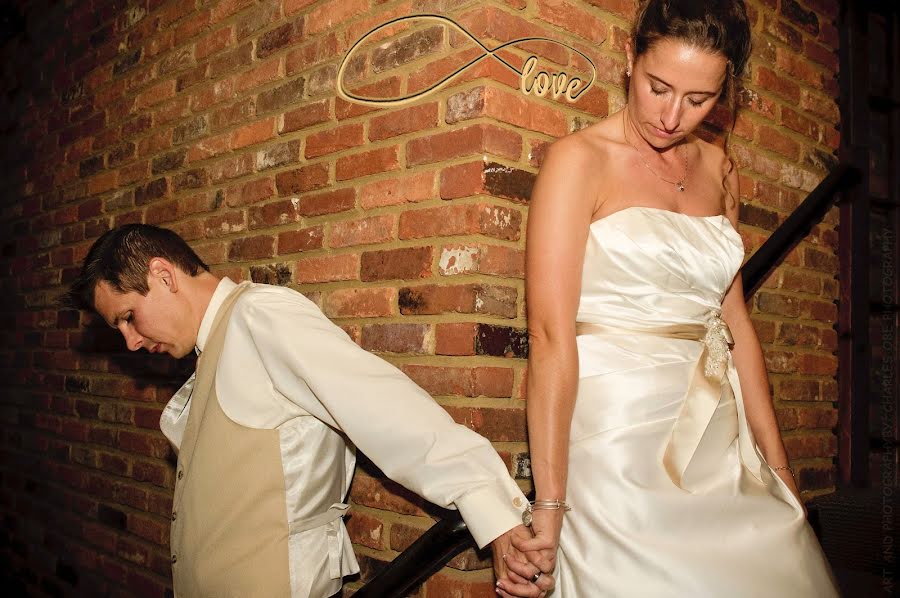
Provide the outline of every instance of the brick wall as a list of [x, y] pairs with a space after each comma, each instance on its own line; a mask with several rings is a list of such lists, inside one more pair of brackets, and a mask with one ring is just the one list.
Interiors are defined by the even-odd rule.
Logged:
[[[633, 0], [83, 0], [60, 3], [23, 2], [29, 35], [15, 37], [3, 47], [2, 126], [5, 147], [0, 233], [2, 428], [0, 491], [2, 572], [39, 595], [166, 596], [170, 582], [167, 547], [173, 455], [156, 427], [161, 408], [193, 364], [126, 354], [116, 335], [88, 316], [58, 307], [56, 301], [94, 239], [113, 225], [141, 221], [169, 226], [191, 241], [217, 274], [295, 287], [312, 298], [364, 347], [397, 364], [463, 423], [490, 438], [525, 488], [529, 483], [524, 411], [526, 338], [523, 287], [524, 228], [531, 185], [548, 143], [623, 106], [624, 45], [634, 12]], [[825, 175], [838, 144], [836, 0], [750, 0], [755, 47], [730, 148], [741, 171], [743, 232], [749, 254]], [[375, 109], [345, 102], [334, 95], [338, 63], [351, 44], [383, 21], [417, 11], [453, 17], [489, 47], [531, 34], [567, 42], [589, 55], [598, 66], [598, 84], [576, 104], [521, 94], [516, 77], [491, 58], [464, 72], [448, 86], [408, 107]], [[782, 428], [807, 497], [832, 489], [836, 415], [836, 213], [832, 213], [771, 277], [753, 300], [754, 318], [765, 349]], [[354, 88], [387, 95], [423, 88], [472, 54], [472, 44], [459, 32], [435, 23], [397, 25], [352, 62], [349, 79]], [[352, 488], [354, 515], [348, 522], [366, 575], [407, 545], [441, 513], [387, 481], [363, 459]], [[425, 598], [493, 595], [487, 556], [468, 552], [419, 590]], [[558, 46], [533, 46], [549, 69], [581, 65]], [[717, 112], [707, 134], [719, 138], [726, 111]]]

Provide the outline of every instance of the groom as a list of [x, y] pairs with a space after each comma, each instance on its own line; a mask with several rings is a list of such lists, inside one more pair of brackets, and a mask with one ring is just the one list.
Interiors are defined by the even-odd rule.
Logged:
[[199, 355], [196, 373], [163, 409], [160, 426], [179, 454], [172, 514], [171, 555], [175, 595], [328, 597], [341, 590], [342, 577], [360, 571], [342, 519], [348, 508], [345, 499], [355, 465], [354, 445], [364, 452], [385, 474], [434, 503], [459, 510], [480, 548], [492, 542], [500, 589], [512, 596], [540, 596], [555, 583], [511, 547], [511, 536], [531, 537], [520, 521], [528, 502], [487, 440], [457, 423], [426, 393], [390, 364], [364, 351], [302, 295], [288, 288], [218, 279], [179, 235], [151, 225], [131, 224], [104, 233], [91, 248], [69, 294], [70, 302], [95, 311], [112, 327], [120, 331], [129, 349], [182, 357], [195, 350]]

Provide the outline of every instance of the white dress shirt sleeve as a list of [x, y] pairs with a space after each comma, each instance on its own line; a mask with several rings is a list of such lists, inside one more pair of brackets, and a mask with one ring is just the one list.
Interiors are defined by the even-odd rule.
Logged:
[[259, 287], [241, 299], [230, 324], [244, 329], [239, 336], [252, 340], [277, 393], [324, 422], [340, 430], [389, 477], [437, 505], [458, 509], [480, 548], [497, 537], [520, 523], [526, 500], [488, 440], [456, 422], [425, 392], [394, 366], [357, 346], [341, 329], [328, 320], [314, 304], [301, 295], [281, 289]]

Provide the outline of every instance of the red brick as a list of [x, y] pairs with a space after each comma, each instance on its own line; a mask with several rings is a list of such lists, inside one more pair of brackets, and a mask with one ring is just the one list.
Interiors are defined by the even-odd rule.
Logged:
[[265, 2], [260, 5], [245, 13], [241, 17], [237, 22], [237, 38], [242, 41], [257, 32], [268, 27], [279, 20], [281, 13], [281, 6], [277, 3]]
[[796, 160], [799, 156], [800, 146], [797, 142], [787, 136], [782, 134], [772, 127], [765, 126], [759, 128], [759, 141], [760, 147], [774, 151], [792, 160]]
[[474, 273], [520, 278], [524, 277], [524, 251], [504, 246], [495, 246], [476, 244], [465, 244], [463, 245], [447, 245], [442, 247], [439, 262], [440, 273], [445, 276]]
[[780, 429], [785, 430], [793, 430], [804, 429], [808, 430], [821, 429], [829, 430], [837, 424], [837, 410], [829, 406], [825, 408], [817, 407], [795, 407], [777, 408], [776, 413]]
[[148, 224], [159, 224], [173, 222], [178, 218], [178, 200], [171, 200], [160, 203], [155, 203], [147, 207], [145, 211], [144, 221]]
[[304, 19], [300, 18], [293, 21], [284, 23], [260, 36], [256, 45], [256, 54], [258, 59], [265, 58], [283, 49], [299, 42], [303, 39], [304, 31]]
[[[237, 48], [213, 57], [210, 61], [208, 75], [211, 78], [216, 79], [230, 74], [252, 64], [253, 58], [252, 54], [253, 48], [249, 42]], [[235, 83], [235, 77], [220, 81], [223, 83], [227, 82], [228, 87], [232, 89]]]
[[422, 498], [389, 479], [381, 479], [375, 478], [363, 472], [359, 472], [354, 477], [350, 494], [355, 504], [380, 509], [385, 509], [398, 514], [423, 517], [428, 514], [424, 510], [424, 502]]
[[359, 279], [360, 261], [358, 254], [339, 254], [341, 255], [302, 258], [297, 260], [295, 270], [295, 280], [299, 283], [317, 283]]
[[363, 128], [361, 124], [351, 124], [316, 133], [307, 137], [304, 155], [308, 159], [360, 146], [364, 143]]
[[322, 248], [324, 239], [324, 226], [315, 226], [301, 229], [284, 232], [279, 234], [277, 244], [279, 255], [305, 251]]
[[[306, 15], [306, 34], [310, 36], [320, 33], [361, 14], [365, 14], [370, 9], [368, 0], [329, 0], [323, 4], [320, 4]], [[285, 13], [289, 12], [286, 6]]]
[[796, 459], [822, 457], [829, 457], [835, 454], [836, 448], [836, 437], [832, 434], [826, 433], [813, 434], [809, 433], [801, 436], [788, 436], [784, 438], [785, 447], [792, 460]]
[[109, 171], [97, 175], [91, 178], [88, 183], [88, 193], [92, 195], [102, 193], [116, 188], [118, 179], [118, 171]]
[[398, 146], [391, 146], [340, 158], [336, 164], [336, 180], [342, 181], [374, 174], [393, 171], [400, 168]]
[[330, 318], [351, 317], [383, 317], [395, 315], [396, 289], [392, 288], [370, 288], [353, 288], [341, 289], [333, 291], [326, 296], [323, 308], [324, 313]]
[[575, 34], [594, 44], [601, 44], [607, 36], [608, 25], [588, 12], [565, 0], [539, 0], [538, 5], [538, 17], [547, 22], [558, 26], [564, 30]]
[[[461, 68], [483, 54], [483, 50], [476, 47], [469, 47], [456, 50], [452, 54], [432, 60], [411, 72], [408, 77], [407, 90], [408, 94], [421, 92], [441, 82], [449, 75], [456, 72]], [[504, 78], [489, 77], [482, 68], [483, 62], [472, 66], [454, 77], [453, 84], [459, 84], [464, 83], [474, 78], [487, 77], [503, 83]], [[513, 75], [511, 85], [516, 87], [518, 78]]]
[[371, 516], [356, 512], [352, 517], [347, 520], [347, 530], [352, 541], [357, 544], [376, 550], [384, 550], [385, 546], [384, 529], [384, 524], [381, 520]]
[[387, 214], [371, 217], [333, 223], [330, 228], [329, 247], [341, 247], [385, 242], [393, 239], [395, 216]]
[[254, 0], [225, 0], [211, 8], [210, 23], [218, 23], [237, 13], [242, 11], [254, 4]]
[[[345, 188], [332, 191], [327, 191], [315, 194], [302, 196], [297, 199], [296, 212], [303, 216], [313, 216], [336, 213], [352, 209], [355, 205], [355, 190], [352, 188]], [[292, 202], [296, 198], [292, 198]]]
[[497, 315], [510, 318], [516, 315], [517, 292], [514, 288], [489, 285], [473, 284], [451, 285], [426, 285], [400, 288], [398, 301], [401, 313], [405, 315], [431, 315], [445, 313], [476, 313]]
[[360, 266], [360, 279], [367, 282], [379, 280], [427, 278], [431, 276], [432, 247], [410, 247], [398, 249], [379, 251], [369, 251], [362, 254]]
[[190, 105], [194, 113], [207, 110], [211, 107], [224, 101], [233, 99], [234, 95], [234, 89], [232, 80], [219, 80], [197, 89], [191, 94]]
[[406, 364], [400, 367], [414, 382], [433, 395], [451, 395], [474, 396], [474, 377], [473, 368], [419, 365], [415, 364]]
[[321, 100], [321, 101], [306, 104], [302, 107], [284, 114], [282, 123], [279, 132], [283, 134], [291, 132], [326, 122], [330, 119], [330, 104], [329, 100]]
[[230, 128], [234, 125], [242, 125], [252, 120], [255, 115], [255, 105], [252, 98], [246, 98], [235, 103], [225, 106], [214, 111], [209, 118], [210, 128], [214, 131], [218, 131], [226, 128]]
[[271, 118], [246, 125], [234, 131], [231, 140], [231, 145], [232, 149], [237, 149], [267, 140], [275, 136], [275, 118]]
[[282, 225], [299, 222], [301, 217], [298, 210], [299, 204], [291, 200], [283, 200], [272, 202], [262, 205], [252, 206], [248, 211], [248, 225], [251, 230], [256, 229]]
[[427, 324], [401, 324], [374, 324], [363, 327], [360, 344], [365, 349], [370, 351], [413, 354], [421, 354], [429, 352], [427, 345], [430, 329]]
[[435, 55], [444, 49], [444, 42], [443, 27], [439, 25], [430, 25], [426, 28], [415, 30], [411, 32], [405, 32], [376, 46], [371, 52], [371, 70], [375, 73], [390, 71], [429, 55]]
[[[340, 53], [339, 47], [344, 45], [333, 30], [319, 36], [298, 48], [291, 49], [285, 57], [285, 72], [289, 76], [308, 70], [313, 67], [329, 60]], [[353, 73], [349, 69], [348, 74]]]
[[422, 535], [425, 530], [420, 527], [416, 527], [398, 522], [391, 524], [390, 535], [390, 549], [400, 552], [406, 549]]
[[476, 325], [473, 323], [466, 322], [464, 323], [443, 323], [435, 325], [435, 353], [439, 355], [452, 355], [459, 356], [475, 354], [475, 345]]
[[250, 71], [234, 76], [234, 91], [238, 93], [252, 89], [261, 87], [280, 78], [280, 60], [277, 56], [268, 60], [259, 62]]
[[804, 49], [803, 54], [808, 58], [824, 66], [829, 73], [836, 73], [839, 68], [839, 58], [837, 52], [833, 49], [821, 45], [809, 39], [804, 40]]
[[273, 257], [274, 253], [274, 237], [270, 235], [260, 235], [253, 237], [245, 237], [233, 240], [229, 250], [229, 261], [235, 261], [250, 260]]
[[369, 124], [368, 138], [372, 141], [376, 141], [411, 133], [419, 134], [428, 129], [436, 127], [438, 123], [438, 106], [437, 102], [432, 102], [394, 111], [388, 114], [372, 118]]
[[150, 107], [175, 96], [176, 90], [176, 81], [172, 78], [158, 83], [142, 92], [137, 97], [137, 106], [140, 108]]
[[271, 178], [263, 178], [229, 187], [225, 191], [225, 201], [227, 206], [232, 207], [240, 207], [255, 204], [269, 198], [275, 196], [275, 181]]
[[184, 20], [176, 27], [175, 34], [175, 43], [179, 44], [197, 36], [197, 34], [208, 26], [209, 23], [210, 11], [202, 11], [204, 12], [194, 13], [189, 17]]
[[427, 200], [435, 197], [434, 186], [435, 173], [430, 171], [404, 176], [396, 176], [363, 185], [360, 189], [360, 207], [365, 209]]
[[126, 529], [137, 536], [144, 539], [159, 545], [165, 545], [168, 541], [171, 522], [132, 513], [128, 517]]
[[782, 47], [776, 48], [776, 66], [796, 80], [803, 82], [809, 85], [818, 86], [821, 80], [821, 72], [805, 58], [790, 51]]
[[788, 128], [805, 136], [806, 137], [816, 141], [823, 141], [823, 132], [819, 122], [809, 118], [785, 106], [781, 107], [781, 122]]
[[479, 578], [464, 577], [451, 569], [445, 569], [428, 579], [424, 586], [426, 595], [443, 596], [458, 598], [490, 598], [496, 595], [493, 578]]
[[399, 219], [399, 239], [406, 239], [471, 234], [482, 234], [506, 240], [518, 240], [520, 233], [522, 215], [518, 210], [485, 204], [470, 204], [466, 205], [453, 205], [421, 210], [404, 212]]
[[833, 98], [825, 96], [819, 93], [805, 89], [801, 91], [799, 107], [815, 115], [822, 117], [826, 122], [835, 123], [839, 122], [839, 110], [837, 105]]
[[316, 1], [317, 0], [284, 0], [284, 11], [286, 16], [290, 16]]
[[761, 89], [775, 93], [796, 104], [800, 99], [800, 89], [798, 85], [792, 81], [777, 74], [769, 68], [761, 66], [755, 69], [754, 76], [754, 83]]
[[479, 367], [474, 369], [474, 392], [476, 396], [499, 397], [511, 397], [514, 378], [514, 371], [510, 368], [496, 367]]
[[519, 159], [523, 142], [519, 134], [491, 125], [474, 125], [464, 128], [414, 139], [407, 144], [407, 164], [413, 165], [438, 162], [469, 155], [495, 154], [512, 159]]
[[[560, 137], [568, 133], [566, 115], [557, 108], [528, 99], [519, 92], [504, 91], [495, 87], [476, 87], [448, 98], [447, 123], [452, 123], [485, 116], [532, 131], [541, 132], [554, 137]], [[603, 100], [604, 111], [608, 106], [604, 95]], [[579, 102], [578, 107], [583, 108], [585, 103]]]
[[203, 221], [203, 227], [207, 237], [215, 237], [247, 230], [247, 224], [244, 220], [244, 214], [241, 212], [226, 212], [227, 213], [213, 215]]
[[[354, 86], [352, 81], [344, 81], [346, 91], [365, 98], [394, 98], [399, 96], [402, 84], [401, 77], [394, 75], [363, 86]], [[339, 97], [335, 99], [335, 115], [340, 120], [351, 118], [376, 111], [381, 109], [353, 102], [349, 102]]]
[[464, 407], [448, 407], [447, 410], [455, 421], [472, 429], [493, 442], [524, 442], [527, 436], [526, 431], [525, 410], [521, 408], [486, 408]]
[[164, 458], [168, 456], [170, 452], [170, 447], [168, 441], [160, 435], [156, 434], [152, 435], [145, 433], [137, 433], [126, 430], [121, 430], [118, 435], [119, 447], [122, 450], [147, 456], [157, 458]]
[[156, 65], [156, 73], [157, 77], [182, 72], [196, 66], [196, 62], [194, 58], [193, 48], [189, 46], [178, 47], [173, 51], [166, 54]]
[[810, 354], [805, 354], [799, 355], [798, 364], [798, 373], [803, 374], [826, 376], [832, 376], [836, 374], [837, 370], [837, 358], [832, 355], [826, 355]]
[[291, 171], [280, 173], [276, 175], [276, 184], [279, 195], [284, 195], [300, 193], [321, 188], [327, 185], [328, 181], [329, 172], [327, 164], [314, 164]]
[[440, 180], [440, 196], [444, 199], [453, 199], [478, 194], [484, 191], [484, 160], [476, 161], [447, 167], [442, 170]]
[[231, 133], [227, 133], [214, 137], [210, 137], [199, 141], [189, 149], [186, 155], [186, 162], [189, 163], [206, 159], [215, 156], [224, 154], [231, 149]]

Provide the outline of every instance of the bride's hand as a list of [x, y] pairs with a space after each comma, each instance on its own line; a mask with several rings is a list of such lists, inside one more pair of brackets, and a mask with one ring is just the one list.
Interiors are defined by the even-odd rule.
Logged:
[[523, 539], [515, 536], [512, 540], [513, 546], [521, 552], [528, 553], [528, 557], [533, 563], [536, 556], [540, 559], [541, 563], [534, 563], [542, 570], [552, 572], [556, 565], [556, 556], [564, 513], [563, 509], [555, 510], [542, 510], [534, 510], [531, 530], [534, 537], [529, 539]]

